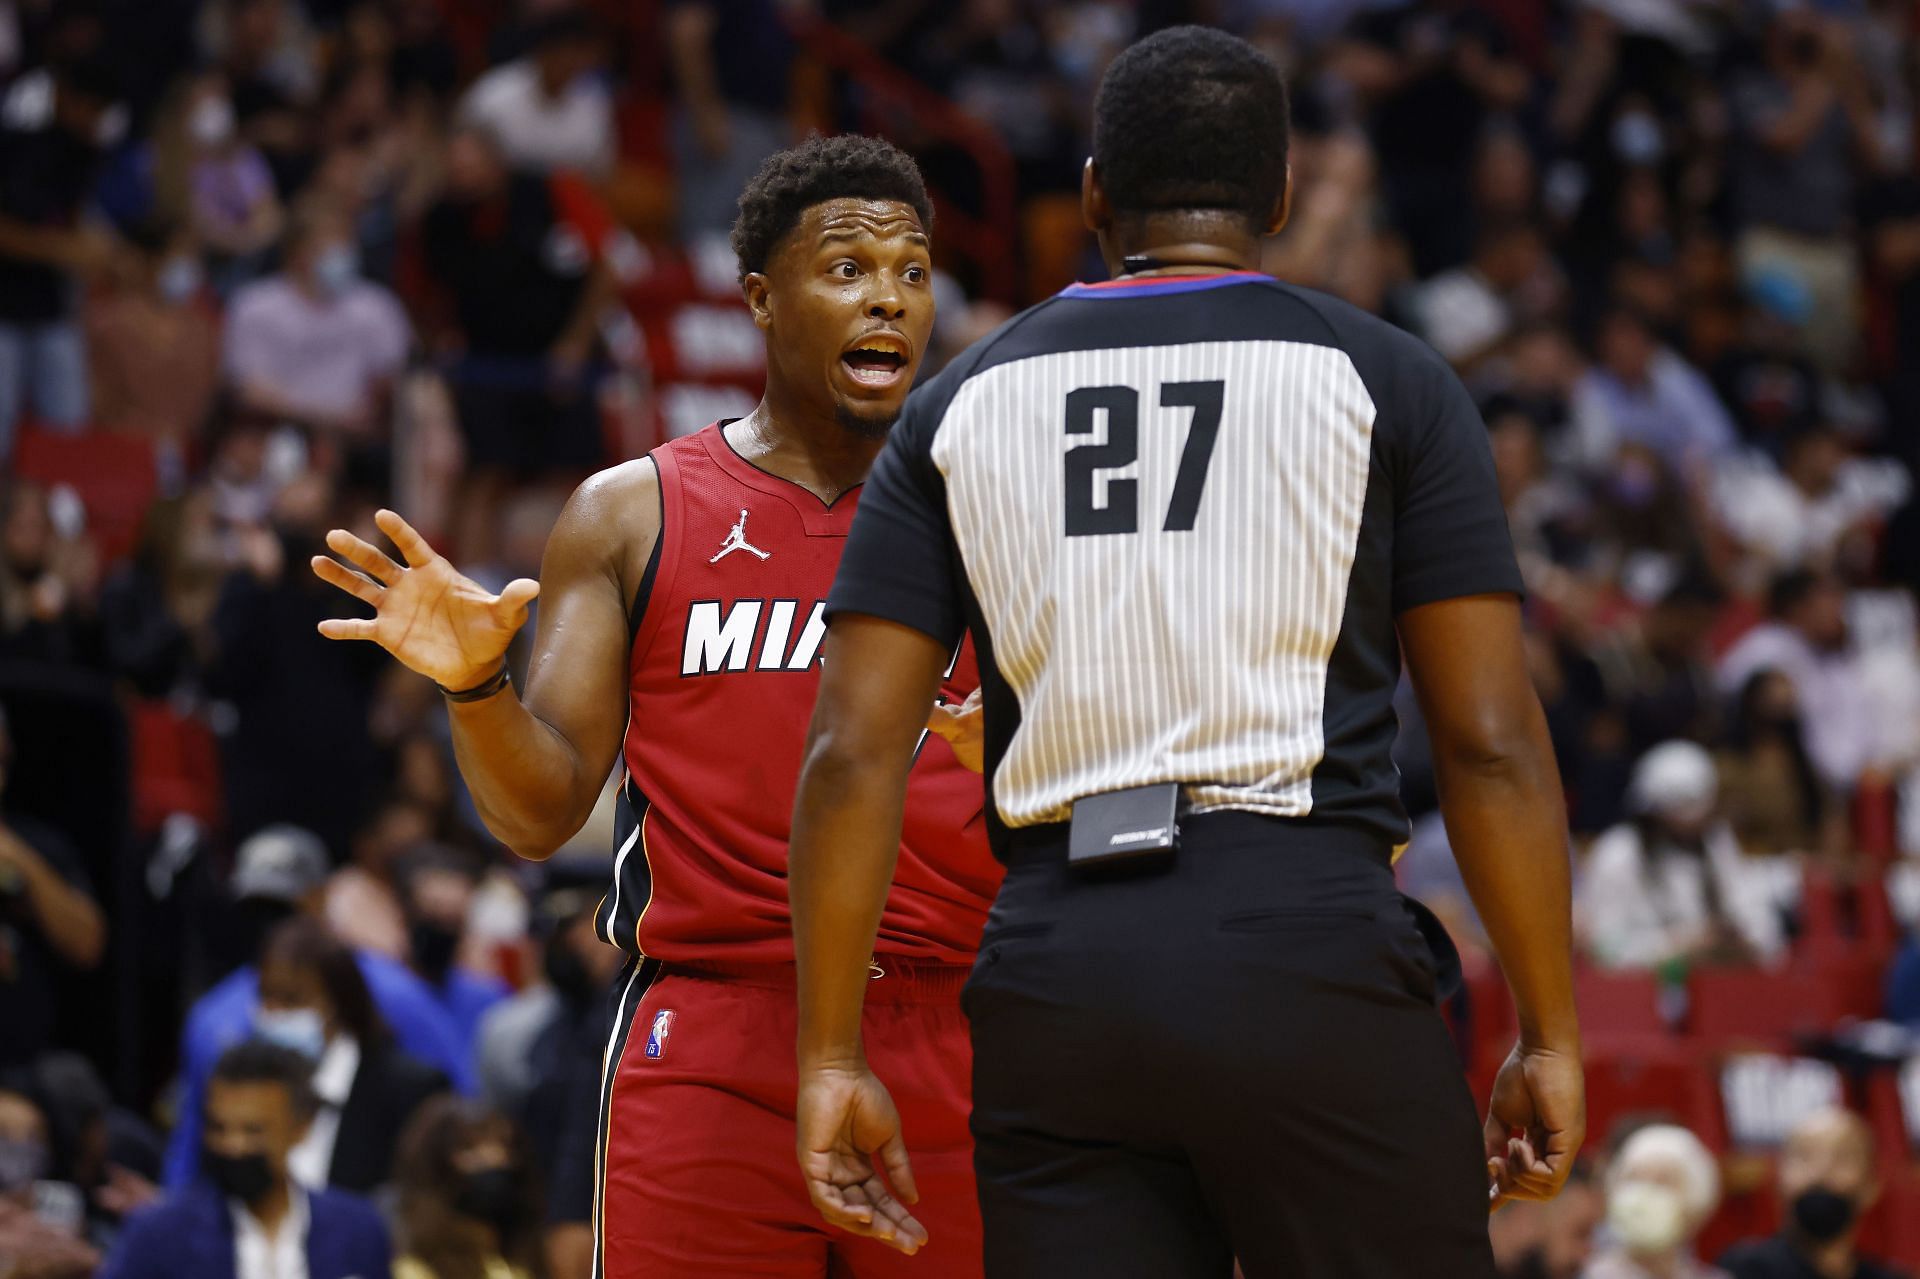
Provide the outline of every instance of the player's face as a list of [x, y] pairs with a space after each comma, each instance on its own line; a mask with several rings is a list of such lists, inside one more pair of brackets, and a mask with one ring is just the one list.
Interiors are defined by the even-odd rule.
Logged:
[[863, 435], [882, 436], [900, 411], [931, 333], [934, 311], [928, 238], [914, 209], [899, 201], [843, 198], [810, 207], [768, 264], [764, 298], [756, 309], [769, 336], [769, 358], [793, 390], [806, 397], [814, 387], [843, 424]]

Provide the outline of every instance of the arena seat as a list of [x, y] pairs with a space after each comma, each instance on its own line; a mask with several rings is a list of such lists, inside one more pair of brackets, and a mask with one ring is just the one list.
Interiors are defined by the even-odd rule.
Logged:
[[1898, 1178], [1884, 1185], [1881, 1200], [1872, 1215], [1885, 1225], [1885, 1234], [1882, 1242], [1887, 1260], [1910, 1269], [1920, 1269], [1920, 1175], [1909, 1165]]
[[1636, 1116], [1667, 1116], [1691, 1129], [1716, 1150], [1724, 1144], [1724, 1128], [1714, 1077], [1703, 1055], [1677, 1037], [1644, 1040], [1631, 1046], [1598, 1043], [1585, 1055], [1589, 1147], [1603, 1149], [1618, 1121]]
[[1815, 972], [1731, 967], [1702, 969], [1690, 976], [1688, 1030], [1695, 1039], [1714, 1047], [1742, 1046], [1789, 1047], [1797, 1036], [1827, 1030], [1840, 1016], [1837, 991]]
[[221, 793], [218, 747], [211, 729], [199, 718], [181, 714], [165, 701], [129, 697], [127, 704], [133, 761], [133, 821], [136, 830], [147, 834], [157, 830], [169, 815], [183, 812], [210, 826], [219, 824]]
[[1619, 1037], [1664, 1036], [1669, 1030], [1659, 1008], [1660, 982], [1651, 972], [1612, 972], [1583, 967], [1575, 972], [1575, 990], [1584, 1040], [1588, 1042]]

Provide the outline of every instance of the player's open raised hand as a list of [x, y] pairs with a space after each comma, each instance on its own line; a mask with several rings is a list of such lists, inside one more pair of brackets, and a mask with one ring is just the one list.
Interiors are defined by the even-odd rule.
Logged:
[[797, 1151], [807, 1189], [815, 1206], [828, 1223], [879, 1240], [910, 1256], [928, 1242], [928, 1233], [904, 1206], [918, 1201], [897, 1110], [885, 1086], [864, 1066], [857, 1068], [802, 1069], [796, 1110]]
[[320, 634], [332, 639], [369, 640], [379, 644], [410, 669], [454, 691], [483, 684], [497, 672], [513, 636], [526, 621], [528, 605], [539, 592], [538, 582], [524, 578], [511, 581], [497, 596], [459, 572], [396, 512], [383, 509], [376, 514], [376, 523], [406, 559], [404, 565], [345, 529], [330, 530], [327, 547], [354, 567], [350, 568], [324, 555], [312, 558], [314, 573], [374, 608], [375, 618], [330, 619], [319, 623]]

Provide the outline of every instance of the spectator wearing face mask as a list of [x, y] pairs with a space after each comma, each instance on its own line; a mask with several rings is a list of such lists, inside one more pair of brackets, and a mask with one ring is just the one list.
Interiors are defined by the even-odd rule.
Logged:
[[[296, 827], [274, 826], [261, 831], [241, 845], [229, 889], [234, 908], [220, 931], [240, 935], [248, 961], [208, 991], [190, 1008], [182, 1033], [180, 1073], [183, 1083], [176, 1126], [166, 1156], [165, 1181], [173, 1189], [191, 1182], [197, 1166], [199, 1118], [211, 1069], [221, 1053], [252, 1034], [259, 993], [259, 949], [270, 932], [289, 918], [319, 916], [329, 866], [323, 844], [312, 833]], [[370, 996], [384, 1022], [393, 1028], [396, 1047], [444, 1072], [462, 1089], [472, 1077], [462, 1039], [424, 984], [399, 962], [363, 950], [354, 955]]]
[[1880, 753], [1873, 697], [1849, 640], [1846, 591], [1836, 577], [1795, 569], [1778, 575], [1769, 588], [1769, 620], [1748, 631], [1719, 661], [1718, 680], [1723, 695], [1735, 697], [1758, 671], [1775, 670], [1787, 677], [1797, 695], [1807, 751], [1823, 782], [1847, 792]]
[[1744, 848], [1758, 852], [1799, 852], [1836, 851], [1843, 848], [1847, 835], [1844, 809], [1815, 769], [1805, 745], [1798, 699], [1792, 681], [1775, 669], [1762, 669], [1750, 676], [1741, 691], [1727, 738], [1718, 760], [1726, 813]]
[[468, 919], [481, 881], [472, 861], [451, 849], [429, 846], [403, 860], [397, 879], [401, 906], [407, 922], [411, 969], [425, 981], [467, 1045], [474, 1045], [482, 1019], [488, 1010], [507, 996], [508, 988], [496, 978], [471, 971], [459, 962]]
[[1628, 805], [1634, 818], [1604, 832], [1593, 844], [1575, 892], [1575, 920], [1583, 949], [1600, 966], [1618, 969], [1652, 969], [1671, 964], [1772, 961], [1784, 952], [1784, 929], [1765, 868], [1749, 862], [1719, 808], [1717, 776], [1711, 755], [1693, 742], [1670, 741], [1652, 749], [1636, 764], [1629, 786]]
[[397, 1177], [401, 1255], [394, 1268], [394, 1279], [530, 1279], [542, 1273], [539, 1188], [519, 1134], [504, 1116], [476, 1104], [444, 1096], [422, 1106], [402, 1138]]
[[0, 1083], [0, 1257], [12, 1265], [8, 1273], [39, 1279], [90, 1279], [99, 1263], [99, 1253], [85, 1241], [79, 1229], [80, 1205], [69, 1203], [63, 1217], [50, 1201], [45, 1212], [37, 1202], [37, 1190], [52, 1169], [50, 1122], [29, 1088], [9, 1081]]
[[224, 361], [226, 375], [243, 409], [264, 419], [291, 421], [312, 429], [324, 444], [346, 449], [370, 447], [381, 441], [392, 386], [407, 357], [412, 336], [403, 310], [387, 288], [362, 278], [350, 223], [327, 204], [308, 204], [295, 211], [286, 241], [286, 263], [282, 272], [240, 290], [233, 299], [226, 329]]
[[293, 919], [268, 936], [260, 964], [259, 1004], [254, 1019], [255, 1036], [295, 1051], [312, 1064], [311, 1085], [319, 1104], [312, 1123], [288, 1155], [290, 1171], [304, 1184], [371, 1193], [389, 1181], [400, 1133], [413, 1113], [428, 1098], [447, 1088], [446, 1076], [395, 1047], [350, 950], [312, 919]]
[[1781, 1154], [1778, 1179], [1785, 1223], [1778, 1236], [1738, 1244], [1721, 1258], [1721, 1266], [1735, 1279], [1906, 1279], [1906, 1274], [1861, 1256], [1856, 1244], [1862, 1218], [1878, 1197], [1872, 1138], [1864, 1120], [1842, 1108], [1828, 1108], [1807, 1116], [1791, 1132]]
[[76, 1053], [54, 1052], [41, 1057], [24, 1076], [47, 1118], [49, 1145], [48, 1177], [73, 1189], [67, 1201], [81, 1204], [86, 1240], [103, 1252], [111, 1248], [126, 1218], [157, 1198], [162, 1142], [158, 1133], [138, 1115], [114, 1105], [104, 1082], [91, 1063]]
[[110, 287], [94, 291], [88, 298], [85, 315], [94, 421], [104, 429], [142, 436], [169, 447], [178, 455], [188, 452], [208, 425], [219, 383], [220, 328], [202, 265], [188, 232], [156, 221], [129, 230], [130, 249]]
[[1610, 1241], [1588, 1265], [1581, 1279], [1730, 1279], [1724, 1272], [1697, 1261], [1693, 1241], [1720, 1203], [1719, 1171], [1714, 1157], [1693, 1133], [1675, 1125], [1654, 1124], [1637, 1130], [1621, 1146], [1606, 1175], [1606, 1220]]
[[178, 148], [185, 163], [158, 161], [158, 169], [182, 168], [186, 181], [185, 202], [193, 231], [213, 260], [217, 287], [224, 296], [259, 272], [269, 249], [281, 233], [284, 218], [271, 170], [261, 152], [239, 135], [234, 109], [224, 78], [209, 74], [189, 85], [172, 135], [163, 144]]
[[290, 1168], [293, 1151], [305, 1140], [317, 1110], [307, 1079], [308, 1063], [292, 1050], [251, 1041], [231, 1049], [214, 1068], [203, 1132], [205, 1179], [172, 1194], [131, 1220], [101, 1276], [105, 1279], [363, 1279], [389, 1274], [390, 1250], [386, 1229], [372, 1206], [350, 1194], [303, 1185]]
[[99, 571], [98, 551], [83, 529], [75, 530], [76, 504], [72, 493], [48, 488], [22, 476], [5, 477], [0, 470], [0, 660], [22, 660], [83, 667], [97, 667], [101, 658], [99, 629], [95, 608]]

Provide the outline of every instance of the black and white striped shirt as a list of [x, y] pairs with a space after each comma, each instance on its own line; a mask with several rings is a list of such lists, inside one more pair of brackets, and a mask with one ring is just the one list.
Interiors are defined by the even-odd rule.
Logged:
[[980, 655], [987, 708], [989, 789], [1002, 828], [1065, 820], [1076, 798], [1137, 785], [1178, 780], [1195, 812], [1222, 808], [1359, 821], [1398, 841], [1406, 834], [1391, 750], [1399, 653], [1393, 618], [1404, 609], [1446, 598], [1521, 589], [1482, 422], [1452, 370], [1425, 344], [1342, 302], [1249, 273], [1080, 284], [1016, 317], [914, 393], [866, 485], [828, 609], [887, 617], [950, 643], [970, 626]]

